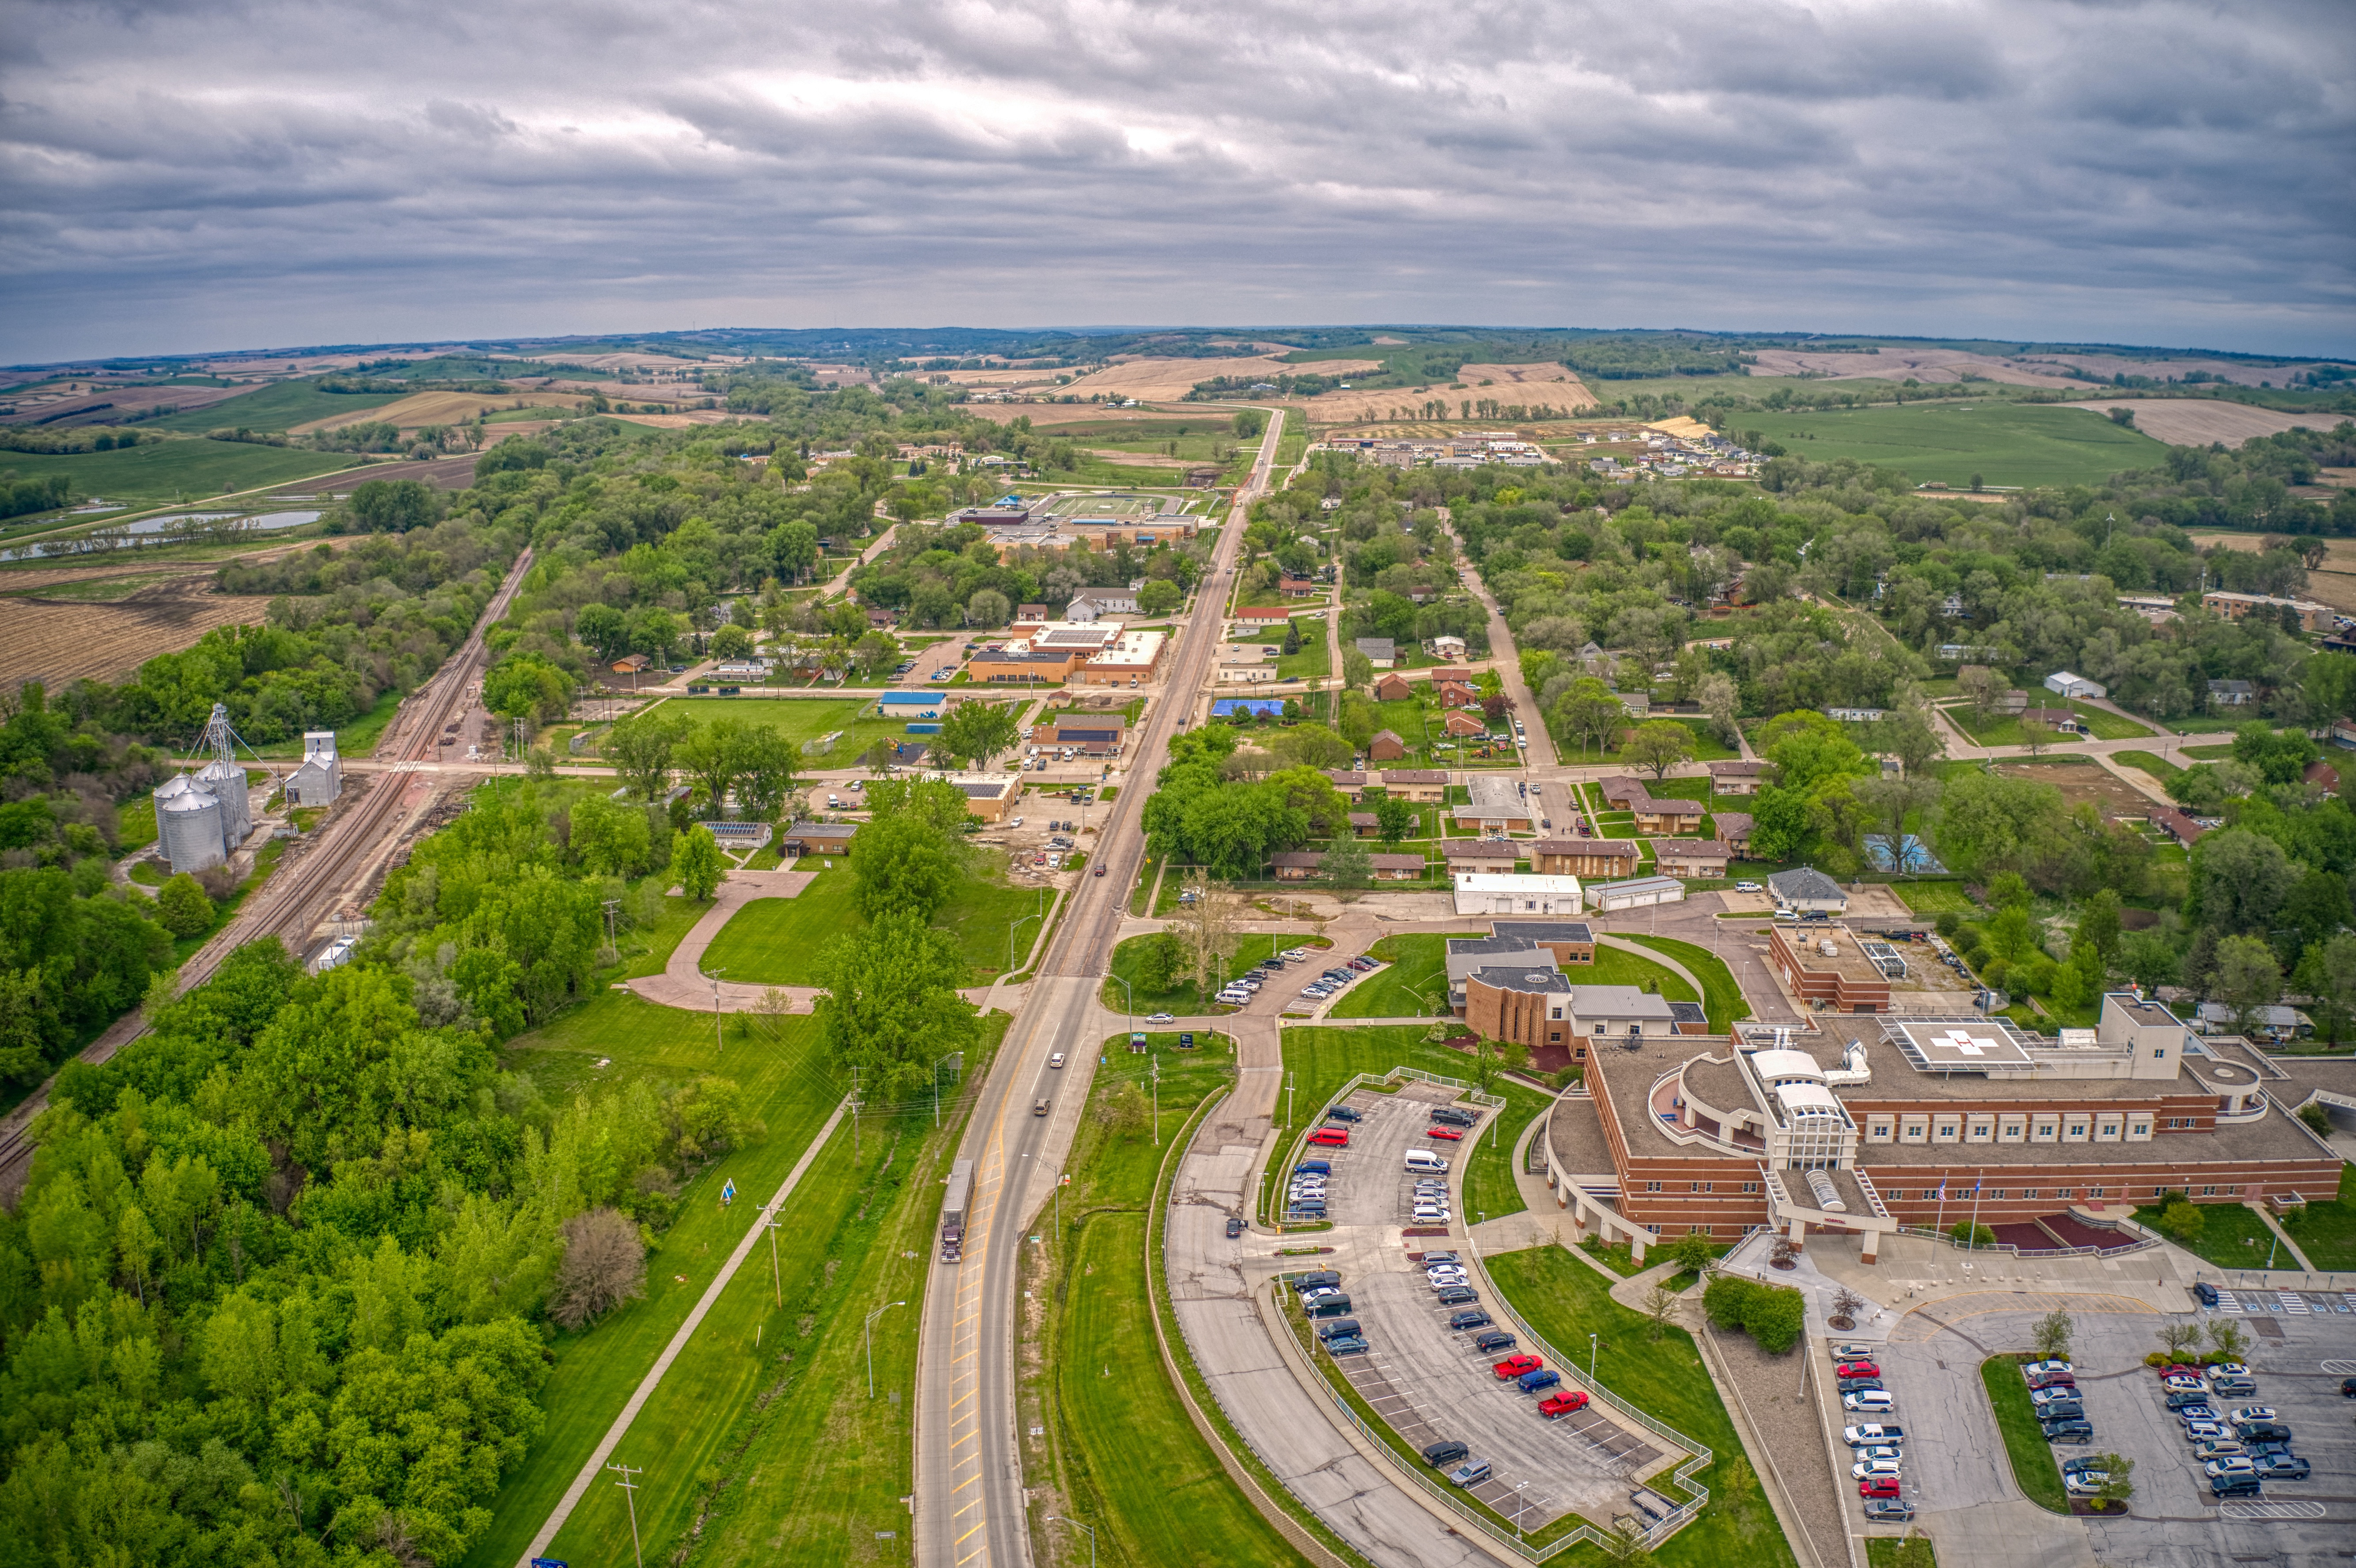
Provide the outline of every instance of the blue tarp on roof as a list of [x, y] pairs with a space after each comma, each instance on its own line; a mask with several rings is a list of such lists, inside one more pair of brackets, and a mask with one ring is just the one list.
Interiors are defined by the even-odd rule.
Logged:
[[947, 700], [944, 693], [910, 691], [906, 692], [886, 692], [878, 699], [883, 706], [914, 705], [937, 708]]
[[1214, 716], [1225, 716], [1236, 714], [1282, 716], [1284, 705], [1284, 698], [1230, 698], [1226, 699], [1215, 699], [1213, 704]]
[[1946, 869], [1922, 841], [1912, 833], [1900, 836], [1894, 863], [1889, 836], [1869, 834], [1864, 837], [1865, 854], [1873, 869], [1886, 873], [1893, 870], [1922, 874], [1943, 874]]

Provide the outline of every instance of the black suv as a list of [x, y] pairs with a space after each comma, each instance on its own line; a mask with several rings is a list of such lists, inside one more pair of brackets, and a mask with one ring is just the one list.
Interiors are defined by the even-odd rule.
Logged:
[[1422, 1456], [1429, 1466], [1436, 1469], [1469, 1457], [1469, 1447], [1464, 1442], [1446, 1440], [1427, 1446], [1422, 1451]]
[[1363, 1113], [1349, 1106], [1337, 1104], [1330, 1107], [1324, 1112], [1324, 1119], [1329, 1121], [1358, 1122], [1363, 1121]]
[[1473, 1342], [1476, 1349], [1483, 1353], [1493, 1353], [1513, 1348], [1517, 1343], [1516, 1337], [1509, 1332], [1499, 1330], [1482, 1333], [1476, 1336]]

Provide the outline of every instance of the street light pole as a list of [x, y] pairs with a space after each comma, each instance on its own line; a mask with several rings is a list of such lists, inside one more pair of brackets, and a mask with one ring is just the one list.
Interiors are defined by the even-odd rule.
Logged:
[[872, 1325], [884, 1313], [894, 1307], [905, 1305], [905, 1301], [890, 1303], [869, 1313], [866, 1316], [863, 1331], [865, 1336], [866, 1358], [870, 1400], [874, 1397], [872, 1341]]
[[1047, 1522], [1063, 1522], [1087, 1530], [1091, 1538], [1091, 1554], [1090, 1559], [1091, 1568], [1095, 1568], [1097, 1561], [1097, 1531], [1095, 1528], [1076, 1520], [1058, 1516], [1046, 1516]]
[[940, 1124], [940, 1115], [938, 1097], [938, 1073], [941, 1064], [962, 1056], [962, 1052], [954, 1052], [947, 1054], [933, 1064], [932, 1073], [934, 1106], [937, 1130]]
[[1590, 1382], [1591, 1386], [1595, 1380], [1597, 1345], [1599, 1336], [1595, 1333], [1590, 1333]]
[[776, 1305], [780, 1310], [782, 1306], [781, 1274], [777, 1251], [776, 1231], [781, 1226], [774, 1205], [766, 1211], [766, 1224], [772, 1245], [773, 1262], [773, 1283]]
[[1125, 996], [1126, 1011], [1130, 1033], [1134, 1034], [1134, 1010], [1133, 989], [1129, 982], [1120, 976], [1115, 974], [1108, 976], [1113, 981], [1123, 985]]
[[715, 1032], [715, 1066], [722, 1060], [724, 1046], [723, 1029], [721, 983], [720, 977], [724, 974], [725, 969], [708, 972], [707, 977], [712, 983]]

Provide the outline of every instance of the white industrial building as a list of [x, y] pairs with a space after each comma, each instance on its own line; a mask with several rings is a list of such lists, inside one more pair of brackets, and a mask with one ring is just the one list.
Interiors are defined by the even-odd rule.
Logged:
[[304, 734], [304, 761], [288, 778], [284, 789], [287, 808], [321, 806], [333, 802], [340, 795], [340, 767], [334, 731], [321, 731]]
[[2101, 684], [2066, 671], [2059, 671], [2048, 676], [2043, 683], [2046, 688], [2067, 698], [2079, 699], [2101, 699], [2106, 695], [2106, 688]]
[[1576, 915], [1584, 911], [1581, 879], [1569, 875], [1522, 875], [1466, 872], [1454, 876], [1455, 911], [1460, 915]]
[[1594, 891], [1599, 911], [1607, 912], [1683, 901], [1686, 897], [1686, 886], [1682, 880], [1674, 876], [1654, 875], [1600, 885]]

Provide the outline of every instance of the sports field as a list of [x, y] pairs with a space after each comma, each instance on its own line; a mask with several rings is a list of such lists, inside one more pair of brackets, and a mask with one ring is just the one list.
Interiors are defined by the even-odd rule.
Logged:
[[11, 468], [28, 479], [63, 472], [72, 480], [77, 499], [95, 496], [133, 502], [167, 503], [184, 495], [195, 499], [299, 480], [350, 467], [359, 460], [348, 455], [187, 438], [144, 445], [126, 450], [77, 454], [0, 453], [0, 468]]
[[1757, 429], [1797, 456], [1816, 462], [1848, 457], [1905, 471], [1912, 480], [1967, 488], [1976, 473], [1989, 486], [2014, 487], [2101, 483], [2116, 471], [2156, 466], [2165, 460], [2166, 445], [2085, 410], [1993, 402], [1965, 403], [1942, 403], [1803, 413], [1744, 413], [1731, 421], [1744, 430]]

